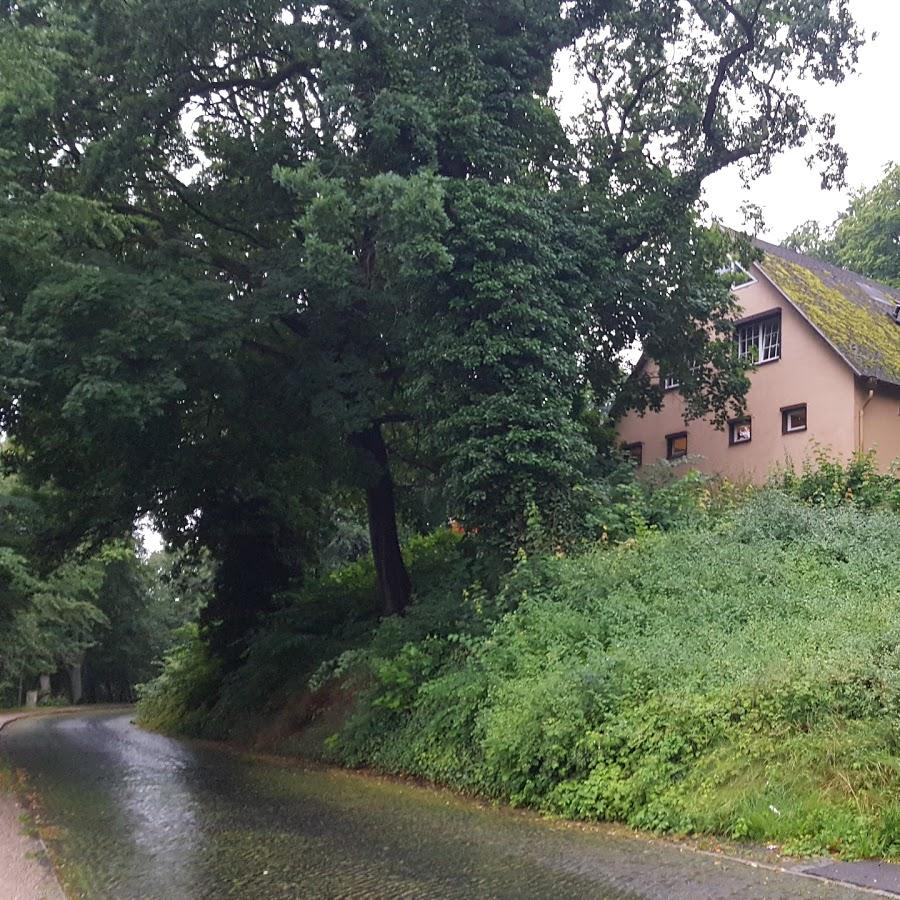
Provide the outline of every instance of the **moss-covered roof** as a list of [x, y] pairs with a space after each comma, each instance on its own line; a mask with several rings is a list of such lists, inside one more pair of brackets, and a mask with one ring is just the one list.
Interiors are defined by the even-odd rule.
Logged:
[[755, 241], [764, 255], [759, 264], [765, 274], [844, 358], [857, 374], [900, 385], [900, 325], [893, 319], [893, 311], [900, 302], [900, 290], [886, 286], [865, 277], [818, 260], [762, 241]]

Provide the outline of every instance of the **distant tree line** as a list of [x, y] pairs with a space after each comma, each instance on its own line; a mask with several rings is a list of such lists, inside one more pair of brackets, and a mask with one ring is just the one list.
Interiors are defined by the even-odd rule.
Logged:
[[37, 691], [42, 702], [88, 701], [127, 702], [134, 700], [134, 686], [151, 678], [157, 672], [153, 664], [173, 642], [178, 627], [194, 618], [208, 588], [209, 568], [201, 561], [187, 565], [181, 556], [160, 554], [146, 560], [133, 541], [115, 541], [96, 547], [85, 544], [64, 548], [59, 544], [61, 520], [65, 513], [60, 496], [47, 488], [32, 490], [13, 475], [0, 479], [0, 705], [23, 705], [28, 691]]
[[796, 228], [784, 241], [787, 246], [890, 285], [900, 288], [900, 165], [892, 164], [886, 167], [883, 178], [873, 187], [855, 192], [846, 210], [830, 226], [824, 227], [811, 219]]

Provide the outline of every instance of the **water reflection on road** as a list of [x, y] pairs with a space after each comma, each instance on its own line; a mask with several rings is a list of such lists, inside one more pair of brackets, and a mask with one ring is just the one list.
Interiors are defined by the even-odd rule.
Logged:
[[408, 897], [575, 897], [620, 898], [807, 897], [836, 898], [860, 896], [847, 889], [685, 852], [673, 847], [565, 827], [507, 811], [479, 807], [444, 793], [232, 755], [212, 748], [141, 732], [121, 712], [29, 719], [11, 724], [0, 736], [0, 750], [27, 772], [51, 822], [63, 828], [65, 852], [80, 862], [89, 881], [89, 898], [183, 900], [187, 898]]

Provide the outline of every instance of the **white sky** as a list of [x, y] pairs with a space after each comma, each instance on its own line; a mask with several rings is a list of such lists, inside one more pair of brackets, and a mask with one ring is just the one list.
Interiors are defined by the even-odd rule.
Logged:
[[[861, 48], [856, 74], [848, 76], [841, 85], [824, 87], [811, 82], [799, 88], [815, 112], [831, 112], [835, 114], [837, 140], [848, 153], [847, 190], [823, 191], [816, 168], [808, 169], [805, 159], [811, 148], [786, 152], [773, 163], [771, 174], [759, 179], [746, 190], [736, 170], [727, 170], [708, 179], [704, 195], [713, 215], [728, 225], [743, 227], [741, 205], [748, 201], [761, 207], [766, 222], [760, 237], [779, 243], [795, 226], [811, 218], [828, 225], [846, 208], [850, 189], [871, 186], [879, 180], [886, 164], [900, 160], [900, 0], [850, 0], [851, 11], [867, 37], [877, 31], [878, 37]], [[556, 89], [564, 112], [577, 105], [580, 89], [571, 83], [571, 73], [564, 65], [558, 74]]]

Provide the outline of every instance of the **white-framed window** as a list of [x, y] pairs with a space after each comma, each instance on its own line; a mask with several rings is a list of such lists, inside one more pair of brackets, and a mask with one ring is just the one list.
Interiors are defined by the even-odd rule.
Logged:
[[717, 270], [717, 274], [721, 276], [730, 278], [730, 286], [733, 291], [756, 283], [757, 279], [739, 263], [731, 259], [727, 265]]
[[[663, 375], [663, 385], [665, 390], [669, 390], [677, 388], [681, 386], [681, 383], [676, 375]], [[696, 362], [692, 362], [690, 369], [692, 374], [696, 374], [702, 366]]]
[[749, 417], [731, 421], [729, 424], [729, 445], [734, 445], [750, 443], [752, 438], [752, 421]]
[[792, 406], [782, 408], [782, 430], [784, 434], [807, 430], [807, 404], [799, 404]]
[[739, 356], [743, 359], [750, 359], [758, 363], [770, 362], [779, 359], [781, 354], [781, 316], [779, 314], [759, 319], [737, 326], [735, 332], [735, 339], [737, 344]]

